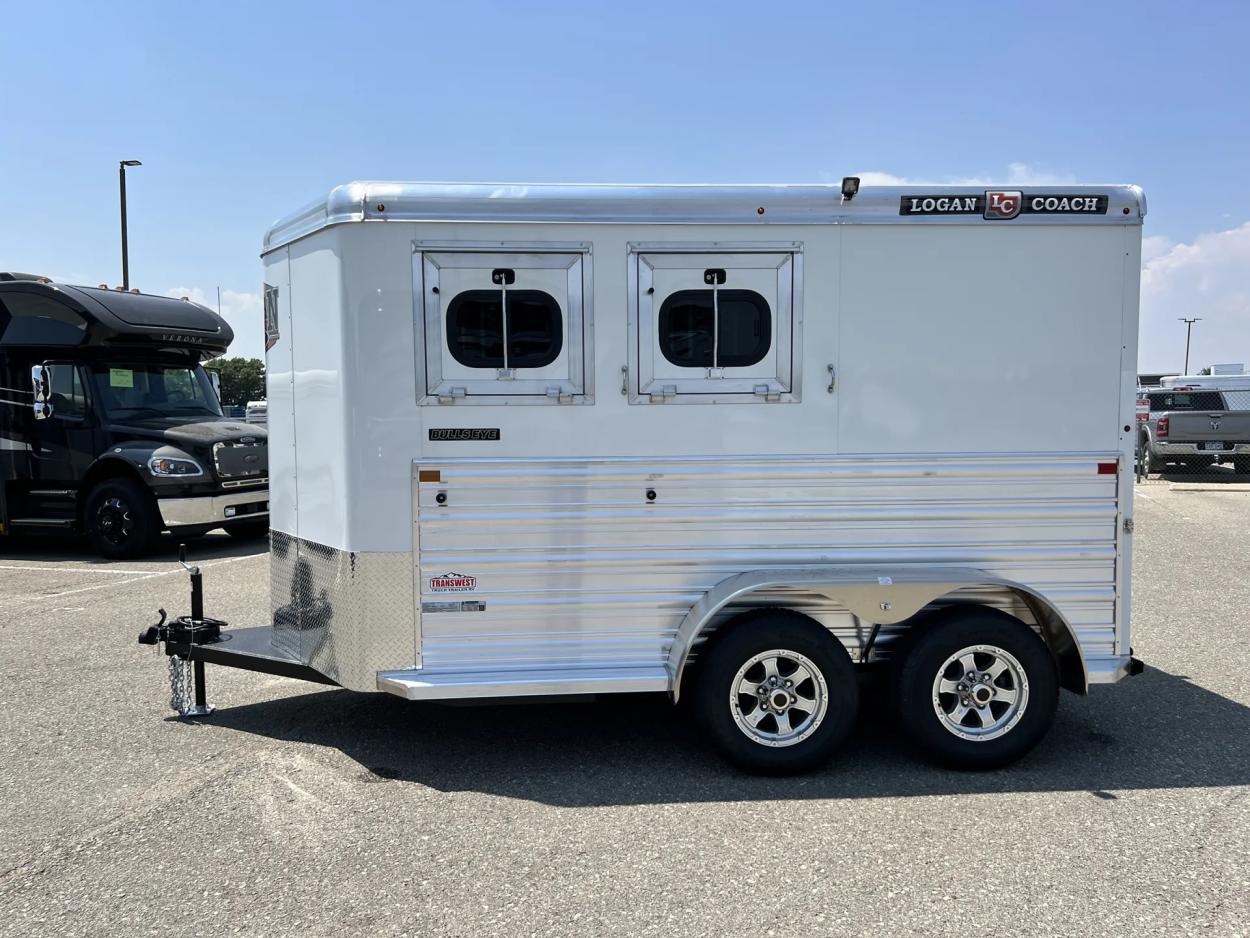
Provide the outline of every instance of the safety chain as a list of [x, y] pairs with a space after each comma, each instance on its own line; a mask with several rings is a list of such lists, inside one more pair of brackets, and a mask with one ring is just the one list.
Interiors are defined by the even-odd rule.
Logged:
[[169, 655], [169, 663], [171, 694], [170, 705], [172, 709], [180, 714], [185, 714], [191, 708], [193, 683], [192, 661], [175, 655]]

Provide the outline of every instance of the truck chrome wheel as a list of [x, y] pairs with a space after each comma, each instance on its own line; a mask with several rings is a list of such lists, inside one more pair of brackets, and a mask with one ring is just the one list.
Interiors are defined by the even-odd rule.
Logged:
[[784, 649], [771, 649], [752, 656], [738, 670], [731, 682], [729, 705], [736, 725], [749, 738], [762, 745], [774, 747], [792, 746], [805, 740], [820, 726], [828, 709], [828, 692], [824, 676], [812, 661], [798, 652]]
[[960, 650], [949, 656], [939, 670], [933, 682], [932, 699], [934, 710], [945, 729], [959, 738], [974, 741], [989, 741], [1008, 733], [1019, 721], [1027, 708], [1029, 692], [1027, 676], [1020, 662], [1006, 650], [990, 645], [974, 645]]

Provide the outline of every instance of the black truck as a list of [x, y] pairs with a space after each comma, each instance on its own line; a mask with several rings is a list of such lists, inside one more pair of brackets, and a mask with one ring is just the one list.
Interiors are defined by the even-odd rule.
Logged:
[[238, 537], [260, 537], [268, 531], [268, 479], [267, 434], [263, 428], [225, 418], [215, 389], [201, 363], [224, 353], [234, 336], [230, 326], [212, 310], [189, 301], [132, 292], [60, 284], [22, 274], [0, 274], [0, 535], [60, 532], [86, 534], [101, 555], [111, 558], [136, 557], [152, 551], [163, 529], [190, 538], [219, 527]]

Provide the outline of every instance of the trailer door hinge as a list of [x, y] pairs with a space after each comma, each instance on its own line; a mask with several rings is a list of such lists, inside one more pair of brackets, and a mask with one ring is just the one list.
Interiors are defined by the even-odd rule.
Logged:
[[757, 396], [762, 397], [769, 402], [775, 402], [780, 401], [781, 394], [780, 391], [770, 388], [768, 384], [754, 385], [753, 393]]
[[650, 392], [649, 397], [652, 402], [662, 402], [669, 399], [675, 398], [676, 394], [676, 385], [666, 385], [661, 387], [658, 391], [654, 391]]
[[548, 387], [546, 391], [546, 397], [556, 400], [560, 403], [570, 403], [573, 399], [573, 395], [569, 392], [563, 390], [557, 386], [555, 387]]
[[1123, 520], [1123, 529], [1125, 533], [1133, 533], [1135, 528], [1134, 519], [1130, 517]]
[[452, 387], [445, 393], [441, 393], [437, 396], [440, 404], [450, 404], [459, 398], [465, 398], [467, 394], [465, 387]]

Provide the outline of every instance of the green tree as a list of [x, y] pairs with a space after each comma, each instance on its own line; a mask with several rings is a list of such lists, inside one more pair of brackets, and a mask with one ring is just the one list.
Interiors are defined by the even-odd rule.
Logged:
[[204, 364], [207, 370], [217, 372], [220, 380], [221, 401], [224, 406], [245, 406], [249, 401], [263, 399], [266, 395], [265, 372], [265, 362], [255, 358], [220, 358]]

